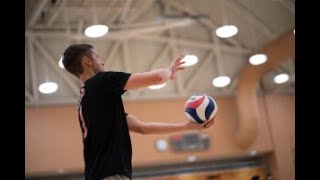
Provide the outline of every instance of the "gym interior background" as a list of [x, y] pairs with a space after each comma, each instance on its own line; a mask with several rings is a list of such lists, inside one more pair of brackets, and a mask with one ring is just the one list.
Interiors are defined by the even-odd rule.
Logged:
[[[133, 148], [133, 177], [138, 180], [178, 180], [182, 179], [209, 180], [245, 180], [258, 179], [295, 180], [295, 14], [295, 0], [109, 0], [25, 0], [25, 177], [30, 180], [83, 179], [83, 167], [81, 134], [76, 113], [80, 82], [65, 71], [59, 62], [64, 49], [72, 43], [91, 43], [96, 47], [105, 63], [106, 70], [133, 72], [146, 71], [167, 66], [176, 55], [182, 51], [196, 56], [198, 61], [178, 75], [177, 80], [168, 82], [160, 89], [144, 89], [125, 93], [123, 97], [126, 110], [145, 121], [175, 122], [186, 120], [182, 110], [188, 97], [196, 93], [205, 93], [217, 99], [219, 111], [214, 125], [209, 129], [199, 132], [189, 132], [160, 135], [142, 135], [131, 133]], [[100, 37], [89, 37], [84, 34], [85, 29], [94, 23], [108, 26], [108, 33]], [[40, 93], [39, 86], [46, 82], [53, 82], [57, 85], [55, 93]], [[217, 36], [218, 29], [226, 26], [236, 27], [236, 33], [229, 37]], [[254, 65], [248, 60], [255, 54], [264, 54], [268, 58], [264, 63]], [[223, 86], [213, 86], [214, 79], [221, 76], [228, 77], [230, 82]], [[274, 82], [280, 76], [285, 77], [286, 81]]]

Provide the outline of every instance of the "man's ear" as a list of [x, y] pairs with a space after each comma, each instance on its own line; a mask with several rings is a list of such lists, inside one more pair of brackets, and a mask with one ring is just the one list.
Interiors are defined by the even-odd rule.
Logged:
[[83, 64], [86, 65], [91, 65], [91, 61], [90, 60], [87, 56], [83, 56], [82, 61]]

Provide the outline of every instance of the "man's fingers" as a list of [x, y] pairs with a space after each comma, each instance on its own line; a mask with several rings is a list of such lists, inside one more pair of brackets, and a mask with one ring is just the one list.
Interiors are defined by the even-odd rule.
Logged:
[[209, 128], [213, 123], [214, 125], [214, 120], [212, 120], [212, 121], [208, 123], [203, 126], [205, 128]]
[[177, 68], [177, 70], [182, 70], [186, 68], [184, 67], [181, 67]]
[[205, 124], [204, 125], [203, 127], [205, 128], [209, 128], [214, 122], [215, 116], [214, 118], [210, 120]]
[[181, 65], [185, 64], [185, 61], [181, 61], [177, 63], [177, 66], [181, 66]]
[[185, 54], [184, 53], [180, 53], [178, 57], [179, 58], [176, 58], [175, 62], [180, 62], [185, 56]]

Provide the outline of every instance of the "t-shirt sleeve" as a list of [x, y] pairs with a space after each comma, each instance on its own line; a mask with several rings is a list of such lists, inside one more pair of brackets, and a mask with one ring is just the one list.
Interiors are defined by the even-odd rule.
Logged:
[[111, 71], [107, 71], [109, 72], [104, 72], [102, 75], [102, 85], [105, 92], [110, 92], [119, 93], [121, 94], [125, 92], [124, 88], [131, 74], [132, 73], [119, 72]]

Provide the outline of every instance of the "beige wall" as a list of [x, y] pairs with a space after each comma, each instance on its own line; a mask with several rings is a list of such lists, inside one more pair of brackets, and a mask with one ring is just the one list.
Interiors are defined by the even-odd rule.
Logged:
[[[157, 152], [154, 147], [155, 140], [159, 138], [168, 139], [170, 135], [142, 135], [131, 133], [133, 148], [133, 164], [136, 166], [162, 163], [185, 162], [188, 156], [191, 155], [198, 157], [198, 160], [207, 159], [248, 155], [251, 150], [256, 150], [263, 153], [275, 151], [276, 163], [277, 168], [283, 179], [292, 179], [294, 172], [292, 165], [292, 148], [294, 145], [294, 132], [293, 128], [294, 116], [294, 97], [290, 96], [268, 96], [260, 101], [264, 103], [262, 111], [263, 116], [258, 122], [258, 132], [254, 142], [248, 149], [242, 149], [235, 143], [234, 132], [237, 119], [235, 98], [217, 98], [219, 109], [215, 124], [211, 128], [204, 131], [210, 135], [212, 145], [210, 151], [191, 153], [183, 153], [177, 154], [173, 153], [169, 150], [164, 152]], [[26, 108], [25, 118], [25, 167], [26, 175], [34, 174], [55, 173], [62, 170], [66, 172], [75, 171], [81, 171], [83, 167], [81, 134], [76, 112], [76, 106], [62, 106], [44, 107], [38, 108], [34, 107]], [[183, 113], [184, 99], [170, 100], [148, 101], [125, 102], [126, 111], [135, 115], [144, 121], [155, 121], [172, 122], [185, 121]]]
[[26, 174], [56, 173], [61, 169], [68, 171], [70, 171], [82, 169], [82, 149], [81, 132], [79, 128], [75, 106], [53, 106], [55, 107], [26, 108], [25, 113], [25, 170]]
[[290, 96], [267, 96], [265, 99], [265, 103], [267, 107], [269, 119], [270, 131], [272, 136], [274, 151], [269, 157], [270, 162], [272, 163], [271, 170], [274, 171], [274, 175], [278, 178], [275, 179], [286, 180], [294, 180], [295, 178], [294, 152], [295, 146], [295, 106], [294, 97]]

